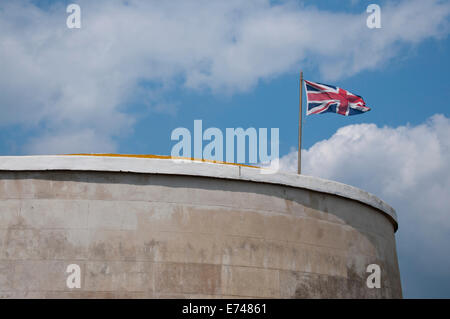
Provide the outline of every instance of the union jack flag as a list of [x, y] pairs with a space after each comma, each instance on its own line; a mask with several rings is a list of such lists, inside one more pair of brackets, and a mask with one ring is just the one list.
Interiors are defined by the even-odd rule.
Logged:
[[305, 87], [307, 95], [307, 115], [329, 112], [336, 113], [346, 116], [360, 114], [371, 110], [366, 106], [362, 97], [351, 93], [343, 89], [334, 86], [317, 83], [305, 80]]

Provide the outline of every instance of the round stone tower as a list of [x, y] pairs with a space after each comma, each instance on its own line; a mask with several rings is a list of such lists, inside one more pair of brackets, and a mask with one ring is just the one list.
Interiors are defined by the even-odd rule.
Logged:
[[[0, 298], [239, 298], [243, 297], [266, 298], [402, 298], [395, 242], [397, 223], [395, 211], [380, 199], [355, 187], [313, 177], [282, 173], [271, 174], [267, 171], [250, 167], [179, 160], [117, 156], [32, 156], [28, 157], [0, 157]], [[380, 267], [380, 288], [370, 288], [368, 266], [374, 264]]]

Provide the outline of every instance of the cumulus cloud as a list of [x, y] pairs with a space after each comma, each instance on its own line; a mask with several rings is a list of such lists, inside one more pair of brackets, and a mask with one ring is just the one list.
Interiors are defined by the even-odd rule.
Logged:
[[[361, 124], [342, 127], [329, 139], [318, 142], [308, 149], [302, 151], [303, 174], [335, 180], [362, 188], [379, 196], [395, 208], [399, 218], [398, 242], [401, 268], [404, 288], [408, 295], [417, 297], [446, 295], [450, 294], [450, 257], [446, 244], [450, 241], [450, 118], [443, 115], [435, 115], [422, 124], [415, 126], [408, 125], [395, 128], [387, 127], [378, 127], [373, 124]], [[280, 159], [281, 169], [295, 172], [297, 165], [297, 150]], [[428, 286], [433, 288], [428, 291], [423, 291]]]
[[[82, 30], [67, 30], [65, 8], [61, 1], [45, 9], [34, 6], [31, 0], [0, 1], [0, 126], [18, 124], [27, 127], [45, 127], [44, 134], [50, 130], [61, 137], [51, 146], [52, 139], [44, 136], [49, 152], [60, 152], [61, 139], [84, 134], [66, 134], [67, 129], [73, 132], [91, 130], [97, 146], [105, 139], [111, 140], [113, 150], [118, 147], [114, 142], [114, 135], [132, 129], [135, 118], [126, 111], [128, 104], [141, 98], [157, 110], [172, 103], [164, 100], [165, 92], [179, 86], [195, 90], [207, 90], [233, 93], [250, 89], [263, 79], [269, 79], [307, 64], [318, 67], [325, 79], [335, 79], [380, 66], [406, 45], [416, 44], [428, 38], [445, 36], [449, 33], [448, 21], [450, 3], [436, 0], [417, 0], [397, 2], [383, 6], [382, 17], [382, 29], [370, 30], [365, 26], [367, 14], [334, 13], [317, 9], [313, 4], [304, 5], [292, 0], [287, 0], [275, 5], [268, 0], [191, 1], [185, 0], [164, 1], [136, 0], [78, 0], [82, 10]], [[35, 152], [32, 146], [26, 152]]]
[[88, 129], [80, 130], [74, 132], [58, 132], [58, 134], [52, 134], [48, 133], [36, 138], [32, 138], [26, 146], [26, 149], [31, 153], [36, 155], [57, 154], [90, 153], [93, 149], [98, 153], [113, 153], [116, 149], [116, 144], [110, 137], [97, 134], [94, 130]]

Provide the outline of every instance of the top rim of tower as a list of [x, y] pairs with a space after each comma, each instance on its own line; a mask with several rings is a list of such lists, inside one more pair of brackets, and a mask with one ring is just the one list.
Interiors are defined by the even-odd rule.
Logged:
[[72, 155], [8, 156], [0, 156], [0, 171], [89, 171], [135, 173], [159, 174], [166, 175], [183, 175], [227, 179], [273, 184], [306, 189], [350, 199], [360, 202], [375, 208], [380, 211], [390, 220], [396, 232], [398, 228], [398, 222], [395, 210], [389, 205], [375, 195], [353, 186], [316, 177], [283, 172], [277, 172], [264, 168], [247, 165], [186, 158], [174, 158], [169, 156], [151, 155], [101, 154], [74, 154]]

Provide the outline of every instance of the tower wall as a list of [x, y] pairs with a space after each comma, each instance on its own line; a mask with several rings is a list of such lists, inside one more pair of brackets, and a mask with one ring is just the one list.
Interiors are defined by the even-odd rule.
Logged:
[[[311, 177], [283, 174], [261, 174], [260, 170], [248, 167], [149, 159], [86, 157], [0, 157], [0, 298], [241, 298], [245, 297], [288, 298], [402, 298], [395, 242], [396, 218], [394, 210], [374, 196], [350, 186]], [[381, 288], [369, 289], [366, 284], [368, 264], [378, 264], [381, 268]], [[79, 265], [81, 270], [81, 288], [68, 289], [66, 268], [71, 264]]]

